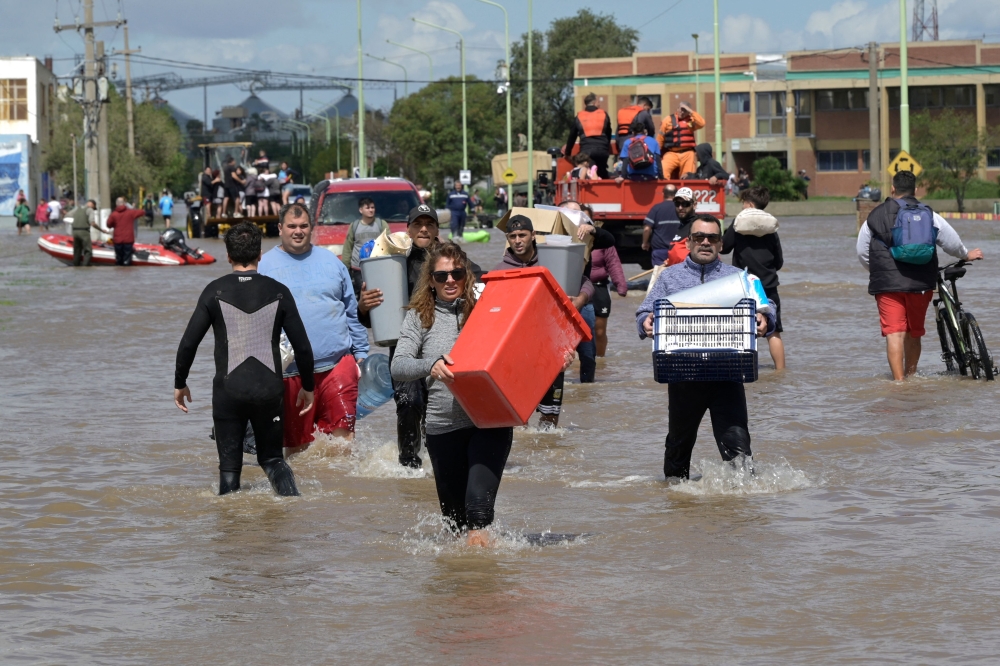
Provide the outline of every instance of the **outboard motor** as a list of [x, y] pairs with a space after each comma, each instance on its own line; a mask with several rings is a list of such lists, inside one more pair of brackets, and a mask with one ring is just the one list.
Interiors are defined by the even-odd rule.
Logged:
[[186, 243], [184, 233], [179, 229], [171, 227], [162, 232], [160, 236], [160, 244], [165, 248], [182, 256], [189, 256], [197, 258], [201, 258], [201, 253], [196, 250], [192, 250]]

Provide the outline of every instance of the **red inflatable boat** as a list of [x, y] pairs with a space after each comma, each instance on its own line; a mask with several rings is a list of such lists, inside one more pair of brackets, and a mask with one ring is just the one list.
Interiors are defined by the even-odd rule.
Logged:
[[[133, 266], [170, 266], [210, 264], [217, 260], [207, 253], [188, 247], [180, 230], [168, 229], [160, 236], [160, 245], [135, 244], [132, 262]], [[43, 234], [38, 241], [39, 249], [66, 264], [73, 264], [73, 236], [54, 234]], [[115, 247], [109, 243], [92, 242], [92, 255], [91, 264], [96, 265], [115, 265]]]

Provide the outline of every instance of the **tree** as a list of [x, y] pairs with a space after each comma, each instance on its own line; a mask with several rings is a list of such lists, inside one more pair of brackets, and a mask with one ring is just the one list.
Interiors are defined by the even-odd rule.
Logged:
[[751, 183], [755, 186], [766, 187], [769, 191], [771, 201], [796, 201], [801, 199], [807, 188], [807, 184], [805, 180], [792, 174], [789, 170], [781, 168], [781, 164], [777, 158], [769, 156], [755, 160], [752, 166], [753, 179]]
[[[427, 85], [418, 92], [395, 102], [389, 115], [384, 135], [380, 138], [372, 125], [373, 137], [368, 136], [369, 127], [366, 122], [366, 141], [375, 141], [376, 154], [385, 155], [387, 172], [396, 173], [401, 168], [406, 176], [417, 182], [441, 183], [446, 176], [457, 177], [463, 163], [462, 140], [462, 90], [460, 77], [451, 77]], [[494, 87], [469, 76], [467, 83], [467, 111], [469, 167], [474, 179], [490, 173], [492, 156], [505, 149], [505, 116], [501, 115]]]
[[[574, 60], [580, 58], [631, 57], [640, 38], [637, 30], [622, 26], [613, 15], [596, 14], [588, 9], [583, 9], [573, 16], [554, 20], [544, 34], [535, 30], [532, 36], [533, 92], [534, 119], [533, 128], [535, 146], [544, 148], [559, 146], [566, 140], [575, 115], [573, 95]], [[513, 132], [527, 133], [527, 33], [520, 40], [511, 44], [512, 115]], [[502, 96], [498, 96], [498, 107], [504, 104]]]
[[914, 158], [924, 167], [919, 182], [929, 189], [953, 192], [960, 212], [964, 212], [964, 203], [970, 182], [976, 177], [989, 149], [1000, 139], [1000, 133], [995, 129], [979, 129], [974, 115], [947, 108], [932, 117], [927, 110], [911, 117], [911, 142]]
[[[141, 187], [154, 191], [167, 188], [176, 193], [184, 191], [192, 182], [192, 168], [185, 154], [183, 135], [168, 111], [151, 103], [136, 104], [134, 110], [136, 156], [128, 152], [125, 101], [112, 87], [109, 102], [105, 108], [108, 112], [110, 185], [112, 199], [121, 196], [136, 198]], [[60, 187], [70, 188], [73, 173], [71, 134], [75, 134], [79, 142], [83, 121], [82, 108], [71, 100], [59, 104], [56, 115], [57, 120], [44, 167], [53, 172]], [[78, 193], [84, 192], [84, 152], [81, 140], [77, 149]]]

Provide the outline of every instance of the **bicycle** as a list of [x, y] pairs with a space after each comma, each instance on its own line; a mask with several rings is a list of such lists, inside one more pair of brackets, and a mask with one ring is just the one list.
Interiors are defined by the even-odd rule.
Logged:
[[994, 380], [997, 370], [986, 346], [980, 329], [974, 316], [964, 310], [958, 296], [956, 281], [965, 275], [968, 261], [962, 260], [939, 268], [937, 279], [937, 297], [933, 301], [935, 309], [937, 331], [939, 336], [942, 348], [942, 358], [948, 371], [953, 371], [957, 368], [960, 374], [965, 376], [971, 373], [972, 379], [979, 379], [982, 375], [988, 381]]

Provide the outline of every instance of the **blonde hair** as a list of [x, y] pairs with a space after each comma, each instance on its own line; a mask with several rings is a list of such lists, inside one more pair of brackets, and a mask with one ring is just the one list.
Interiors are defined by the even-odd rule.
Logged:
[[465, 252], [456, 243], [448, 241], [429, 248], [427, 252], [427, 257], [422, 269], [408, 308], [417, 311], [424, 329], [430, 329], [434, 323], [436, 295], [431, 275], [436, 269], [437, 261], [443, 258], [451, 259], [455, 269], [465, 269], [465, 282], [463, 292], [461, 297], [464, 301], [459, 326], [463, 325], [468, 319], [475, 304], [475, 276], [471, 269], [471, 264]]

